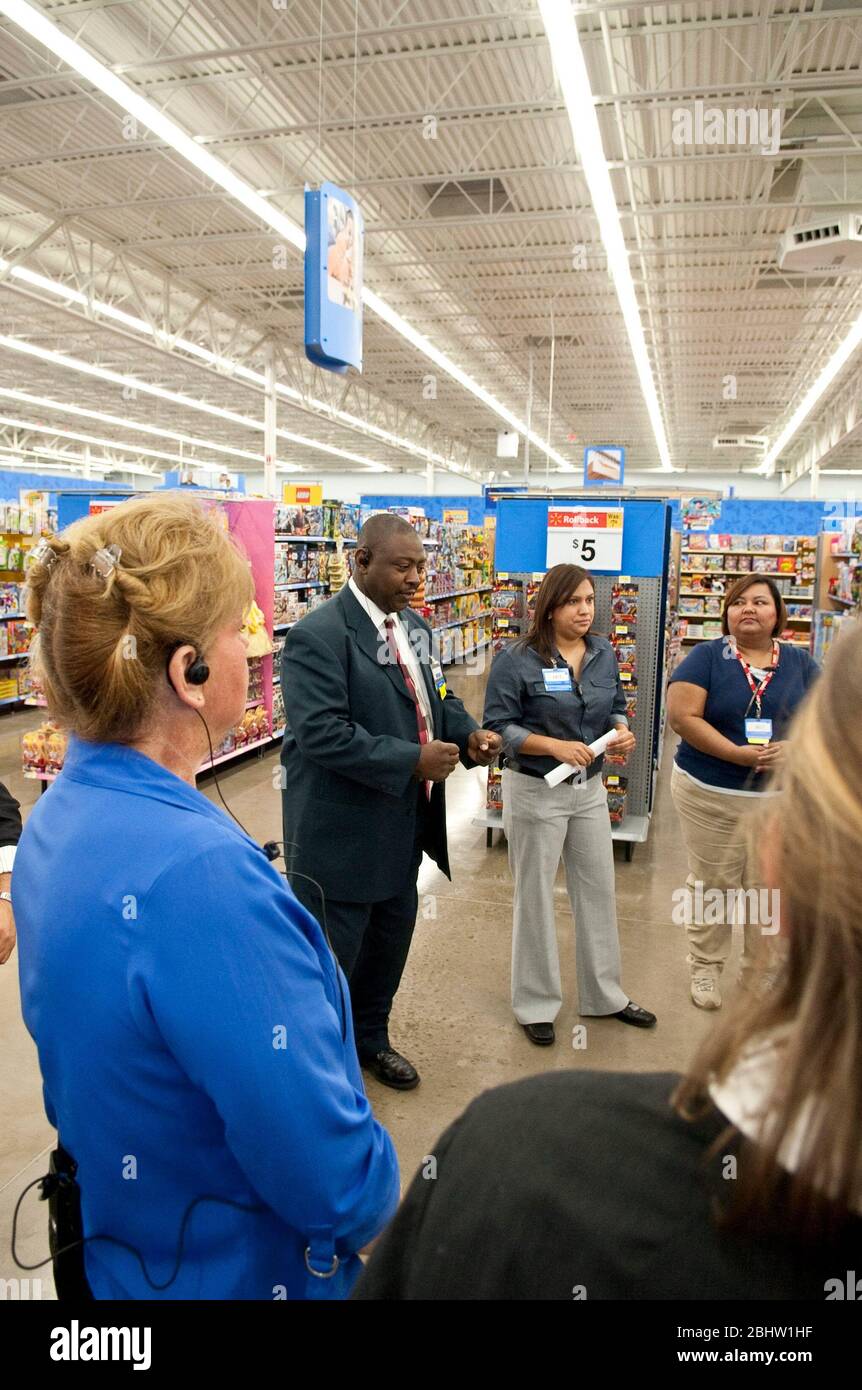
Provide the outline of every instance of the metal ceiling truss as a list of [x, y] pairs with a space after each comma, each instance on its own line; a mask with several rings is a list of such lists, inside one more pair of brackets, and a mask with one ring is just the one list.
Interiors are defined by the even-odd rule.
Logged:
[[819, 415], [816, 423], [809, 427], [808, 436], [801, 448], [796, 448], [786, 461], [781, 482], [781, 492], [787, 491], [807, 474], [812, 474], [816, 480], [817, 472], [829, 462], [840, 458], [849, 445], [862, 443], [862, 367], [859, 367], [833, 396], [826, 410]]
[[[292, 0], [287, 12], [253, 0], [69, 0], [47, 12], [118, 71], [280, 208], [300, 220], [304, 182], [328, 177], [361, 196], [368, 232], [367, 280], [408, 320], [512, 409], [525, 414], [528, 354], [533, 351], [535, 389], [549, 399], [550, 351], [529, 346], [557, 333], [550, 443], [577, 456], [580, 439], [601, 435], [629, 443], [632, 469], [658, 462], [598, 233], [535, 3], [506, 12], [491, 0], [363, 0], [356, 29], [352, 2], [327, 0], [320, 34], [318, 0]], [[775, 263], [779, 238], [795, 222], [857, 205], [862, 171], [862, 5], [830, 9], [813, 0], [715, 0], [672, 6], [646, 0], [590, 0], [575, 7], [672, 454], [679, 465], [725, 471], [736, 466], [710, 447], [715, 431], [737, 428], [773, 436], [860, 310], [860, 293], [852, 275], [782, 276]], [[177, 336], [260, 371], [271, 340], [280, 382], [300, 394], [296, 415], [281, 401], [284, 425], [397, 466], [416, 466], [428, 448], [473, 477], [492, 466], [497, 421], [482, 404], [447, 377], [436, 400], [423, 396], [424, 359], [377, 320], [366, 320], [366, 375], [348, 382], [313, 369], [292, 347], [302, 330], [302, 261], [291, 251], [282, 269], [272, 264], [276, 237], [175, 154], [149, 137], [119, 142], [119, 112], [75, 73], [57, 70], [36, 44], [0, 26], [11, 52], [0, 87], [0, 246], [5, 256], [140, 315], [154, 332], [142, 334], [4, 276], [0, 296], [28, 294], [40, 342], [63, 345], [64, 335], [120, 370], [194, 393], [206, 375], [218, 378], [217, 400], [243, 412], [259, 388], [177, 349]], [[698, 100], [717, 107], [777, 108], [783, 117], [776, 151], [673, 144], [675, 111]], [[861, 457], [850, 396], [841, 398], [790, 444], [791, 468], [838, 456]], [[188, 429], [189, 414], [167, 402], [162, 417]], [[375, 437], [374, 425], [411, 445], [399, 450]], [[364, 430], [337, 417], [338, 410], [369, 420]], [[721, 395], [727, 375], [739, 380], [734, 399]], [[533, 418], [545, 427], [546, 406], [537, 398]], [[238, 431], [226, 424], [220, 437], [235, 444]], [[437, 139], [422, 138], [430, 114]]]

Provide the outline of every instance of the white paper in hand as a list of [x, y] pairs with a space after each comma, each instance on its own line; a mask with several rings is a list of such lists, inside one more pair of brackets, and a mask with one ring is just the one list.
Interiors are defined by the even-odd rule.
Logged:
[[[574, 772], [579, 770], [575, 766], [560, 762], [556, 767], [546, 774], [544, 779], [550, 787], [555, 787], [561, 783]], [[596, 758], [604, 753], [609, 745], [616, 740], [618, 730], [612, 729], [598, 739], [587, 746]]]

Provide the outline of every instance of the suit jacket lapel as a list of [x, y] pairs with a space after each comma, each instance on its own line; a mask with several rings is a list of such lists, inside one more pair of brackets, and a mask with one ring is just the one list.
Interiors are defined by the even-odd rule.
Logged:
[[384, 649], [383, 637], [379, 634], [371, 618], [358, 601], [347, 585], [339, 593], [336, 600], [342, 603], [347, 624], [353, 631], [358, 646], [388, 677], [399, 694], [415, 708], [413, 701], [399, 668], [396, 662], [384, 661], [380, 659]]

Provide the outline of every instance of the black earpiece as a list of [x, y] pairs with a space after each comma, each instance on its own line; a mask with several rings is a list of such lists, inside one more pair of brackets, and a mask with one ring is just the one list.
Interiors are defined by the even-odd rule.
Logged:
[[189, 683], [195, 685], [203, 685], [209, 678], [210, 672], [208, 666], [202, 657], [197, 657], [186, 671], [186, 678]]
[[[202, 656], [196, 653], [193, 661], [186, 671], [186, 679], [188, 683], [196, 686], [205, 684], [209, 678], [210, 673], [209, 668]], [[166, 673], [169, 684], [174, 688], [169, 669], [171, 658], [179, 648], [185, 645], [193, 645], [184, 641], [176, 641], [169, 650], [166, 659]]]

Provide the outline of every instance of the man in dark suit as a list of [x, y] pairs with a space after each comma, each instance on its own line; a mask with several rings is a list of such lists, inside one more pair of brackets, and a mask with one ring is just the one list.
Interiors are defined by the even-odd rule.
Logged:
[[284, 650], [281, 679], [287, 723], [282, 752], [285, 857], [295, 894], [327, 929], [336, 955], [350, 983], [357, 1050], [361, 1063], [385, 1084], [406, 1091], [420, 1082], [415, 1067], [391, 1047], [387, 1023], [409, 950], [418, 906], [417, 878], [424, 851], [449, 875], [443, 783], [460, 760], [466, 767], [493, 763], [502, 744], [498, 735], [482, 731], [447, 686], [432, 649], [432, 629], [408, 607], [424, 575], [426, 552], [413, 527], [395, 515], [380, 514], [367, 521], [358, 538], [353, 578], [341, 592], [291, 629]]

